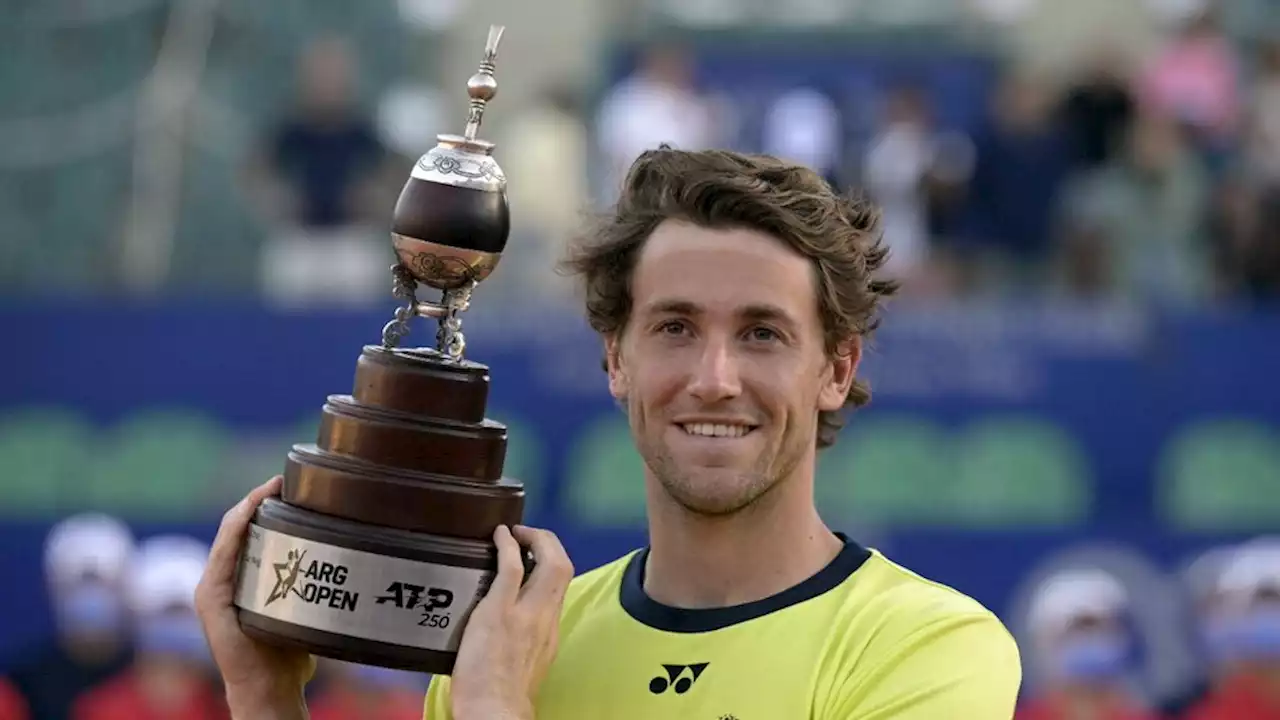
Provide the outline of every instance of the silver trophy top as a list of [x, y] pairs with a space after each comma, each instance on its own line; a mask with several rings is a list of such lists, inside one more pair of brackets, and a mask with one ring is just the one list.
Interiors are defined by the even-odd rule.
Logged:
[[478, 70], [467, 82], [467, 93], [469, 98], [468, 115], [463, 134], [437, 134], [437, 145], [421, 157], [413, 170], [413, 177], [431, 182], [499, 193], [505, 189], [505, 175], [491, 155], [495, 144], [478, 137], [486, 106], [497, 94], [498, 84], [494, 74], [498, 47], [505, 29], [503, 26], [495, 25], [490, 27], [483, 57]]
[[[504, 26], [491, 26], [479, 70], [466, 82], [469, 102], [465, 133], [437, 135], [437, 145], [417, 160], [393, 215], [392, 240], [399, 262], [393, 269], [393, 295], [406, 302], [383, 330], [383, 345], [394, 348], [409, 331], [409, 322], [414, 316], [438, 320], [437, 352], [460, 361], [465, 345], [459, 314], [468, 308], [472, 290], [494, 270], [506, 244], [509, 226], [505, 176], [492, 155], [494, 144], [477, 137], [487, 105], [496, 95], [498, 86], [494, 74], [496, 57]], [[435, 302], [418, 299], [416, 291], [421, 284], [443, 292], [443, 297]]]

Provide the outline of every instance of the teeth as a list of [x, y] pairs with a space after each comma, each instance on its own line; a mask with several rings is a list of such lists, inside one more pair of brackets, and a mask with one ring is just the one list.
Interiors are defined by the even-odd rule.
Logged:
[[683, 429], [689, 434], [698, 436], [719, 437], [741, 437], [750, 431], [750, 427], [739, 425], [717, 424], [705, 423], [683, 424]]

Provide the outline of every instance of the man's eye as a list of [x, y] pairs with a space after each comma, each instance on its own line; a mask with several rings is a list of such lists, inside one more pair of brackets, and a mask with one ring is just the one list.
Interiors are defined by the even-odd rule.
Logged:
[[773, 330], [766, 327], [758, 327], [750, 330], [750, 336], [752, 340], [763, 342], [772, 342], [780, 339], [779, 334]]
[[663, 334], [674, 335], [684, 334], [685, 328], [683, 323], [679, 321], [666, 321], [658, 326], [658, 331]]

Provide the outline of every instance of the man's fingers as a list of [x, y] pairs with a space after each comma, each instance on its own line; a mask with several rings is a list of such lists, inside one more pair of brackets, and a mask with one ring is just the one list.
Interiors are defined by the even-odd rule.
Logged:
[[229, 582], [234, 575], [236, 559], [247, 528], [254, 513], [263, 500], [279, 493], [282, 480], [282, 476], [275, 476], [265, 483], [252, 490], [244, 499], [225, 514], [212, 544], [205, 575], [212, 583]]
[[559, 602], [574, 574], [574, 569], [571, 561], [557, 536], [550, 531], [522, 526], [515, 526], [512, 531], [515, 538], [520, 544], [530, 548], [534, 557], [535, 567], [523, 590], [525, 596], [535, 598], [540, 602]]
[[508, 604], [514, 601], [519, 591], [524, 572], [520, 547], [506, 526], [500, 525], [495, 530], [493, 538], [497, 548], [497, 558], [498, 572], [491, 585], [486, 597], [492, 597]]

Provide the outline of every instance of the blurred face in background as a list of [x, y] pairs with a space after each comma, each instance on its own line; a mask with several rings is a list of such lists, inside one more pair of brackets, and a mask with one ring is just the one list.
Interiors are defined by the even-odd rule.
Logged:
[[135, 620], [135, 649], [140, 658], [171, 664], [178, 664], [200, 670], [207, 668], [212, 661], [210, 653], [198, 619], [193, 609], [186, 607], [174, 607], [160, 613], [140, 617]]
[[833, 361], [826, 354], [811, 262], [773, 237], [747, 229], [713, 230], [671, 220], [659, 226], [643, 247], [631, 281], [632, 311], [622, 335], [607, 341], [611, 393], [625, 404], [640, 453], [662, 492], [687, 510], [704, 516], [724, 516], [748, 508], [805, 467], [812, 474], [819, 410], [839, 410], [851, 385], [856, 359], [847, 356]]
[[1222, 603], [1210, 617], [1206, 625], [1206, 643], [1210, 649], [1210, 656], [1218, 665], [1221, 673], [1230, 673], [1239, 670], [1257, 670], [1280, 671], [1280, 588], [1269, 588], [1260, 591], [1246, 603], [1233, 605]]
[[1043, 129], [1046, 125], [1051, 106], [1052, 99], [1047, 81], [1029, 75], [1013, 74], [1005, 79], [995, 97], [995, 114], [1000, 125], [1007, 130], [1017, 132], [1033, 132]]
[[1130, 664], [1130, 639], [1127, 631], [1117, 618], [1099, 616], [1080, 617], [1047, 642], [1044, 650], [1047, 667], [1055, 685], [1067, 689], [1078, 688], [1087, 690], [1110, 687], [1125, 676]]
[[650, 79], [675, 88], [686, 88], [692, 85], [692, 71], [688, 58], [680, 48], [673, 46], [659, 46], [651, 49], [642, 60], [642, 72], [644, 76]]
[[128, 629], [128, 615], [120, 589], [117, 585], [105, 579], [91, 575], [86, 575], [76, 580], [55, 582], [51, 588], [55, 616], [59, 634], [64, 644], [73, 650], [91, 652], [96, 649], [113, 649], [123, 640]]
[[1183, 146], [1182, 132], [1177, 122], [1169, 116], [1155, 113], [1146, 113], [1138, 118], [1132, 129], [1130, 145], [1132, 163], [1142, 173], [1154, 176], [1162, 175], [1172, 169], [1181, 158]]
[[928, 125], [927, 103], [922, 93], [914, 87], [902, 87], [894, 90], [888, 97], [885, 104], [884, 117], [886, 125], [895, 125], [906, 124], [921, 127]]
[[300, 68], [300, 88], [305, 109], [323, 115], [343, 112], [352, 100], [355, 70], [353, 58], [347, 45], [336, 37], [314, 41], [303, 56]]

